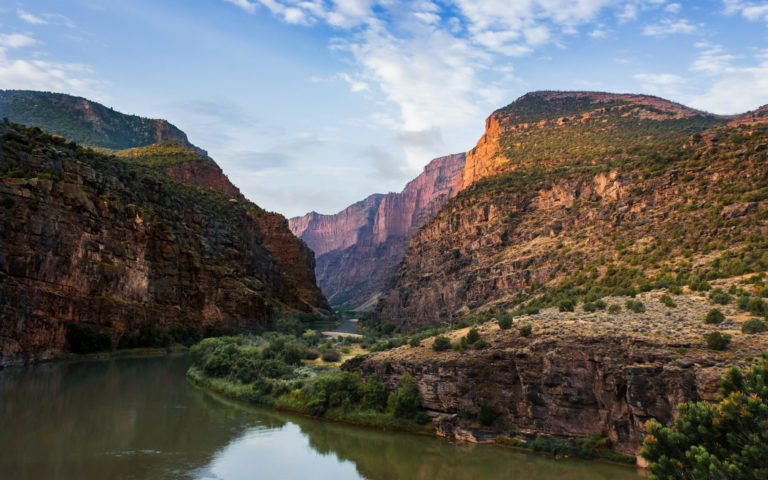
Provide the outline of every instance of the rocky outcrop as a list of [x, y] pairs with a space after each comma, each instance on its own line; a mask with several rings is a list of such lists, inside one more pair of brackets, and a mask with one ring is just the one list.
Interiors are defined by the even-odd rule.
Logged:
[[264, 328], [273, 316], [282, 312], [328, 312], [328, 305], [315, 284], [313, 255], [306, 245], [290, 233], [285, 218], [266, 212], [249, 202], [214, 190], [181, 183], [129, 159], [96, 154], [32, 129], [0, 123], [0, 153], [4, 170], [0, 190], [0, 365], [46, 357], [68, 350], [66, 331], [72, 323], [84, 324], [109, 335], [115, 345], [122, 336], [148, 324], [166, 328], [187, 327], [200, 331], [207, 325], [251, 329]]
[[212, 160], [206, 158], [199, 161], [195, 161], [172, 165], [165, 168], [164, 173], [168, 176], [182, 183], [207, 187], [218, 191], [227, 196], [242, 200], [245, 198], [237, 187], [231, 183], [220, 167]]
[[[193, 148], [185, 133], [167, 121], [160, 119], [150, 119], [134, 115], [123, 114], [98, 103], [84, 98], [64, 94], [21, 90], [0, 90], [0, 118], [7, 118], [12, 122], [20, 123], [30, 126], [36, 126], [49, 133], [62, 136], [69, 140], [88, 146], [116, 150], [144, 146], [170, 140]], [[197, 149], [200, 153], [205, 154], [203, 150]]]
[[[487, 347], [478, 351], [468, 345], [465, 352], [452, 350], [437, 353], [431, 349], [433, 338], [427, 338], [417, 347], [405, 346], [352, 359], [343, 364], [343, 370], [359, 372], [365, 377], [375, 374], [392, 389], [398, 387], [402, 374], [414, 377], [424, 408], [430, 411], [440, 434], [470, 441], [493, 441], [499, 434], [527, 441], [539, 436], [572, 439], [583, 438], [595, 434], [609, 437], [620, 451], [637, 454], [645, 435], [645, 422], [652, 418], [669, 425], [676, 416], [676, 405], [683, 402], [716, 400], [720, 377], [730, 365], [748, 366], [765, 347], [766, 334], [746, 335], [740, 331], [741, 323], [750, 317], [733, 305], [717, 305], [727, 318], [719, 325], [705, 325], [701, 319], [716, 304], [694, 292], [675, 296], [676, 307], [671, 309], [661, 301], [662, 292], [648, 292], [634, 298], [644, 304], [645, 312], [588, 312], [578, 307], [575, 312], [559, 312], [557, 308], [545, 309], [538, 314], [517, 317], [509, 330], [500, 330], [494, 320], [476, 326]], [[730, 334], [734, 339], [729, 350], [716, 352], [707, 348], [704, 336], [714, 330]], [[473, 417], [484, 403], [497, 412], [499, 419], [490, 427], [481, 426]], [[465, 328], [445, 333], [453, 344], [458, 345], [469, 329]], [[738, 280], [717, 281], [714, 286], [728, 290]], [[533, 330], [529, 337], [520, 336], [518, 328], [529, 324]], [[608, 304], [623, 305], [627, 297], [606, 298]]]
[[334, 215], [323, 215], [313, 212], [304, 216], [290, 220], [291, 230], [308, 244], [317, 256], [316, 271], [319, 285], [332, 304], [347, 307], [371, 307], [390, 279], [405, 253], [410, 236], [439, 210], [446, 201], [458, 192], [465, 155], [457, 154], [432, 160], [425, 168], [424, 172], [406, 186], [402, 192], [371, 196]]

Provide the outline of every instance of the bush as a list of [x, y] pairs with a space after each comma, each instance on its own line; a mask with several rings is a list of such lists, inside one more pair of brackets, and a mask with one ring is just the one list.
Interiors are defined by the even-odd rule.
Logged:
[[530, 336], [532, 332], [532, 326], [530, 325], [524, 325], [519, 328], [519, 334], [524, 337]]
[[476, 350], [481, 350], [486, 348], [488, 344], [487, 343], [485, 340], [481, 339], [478, 339], [474, 344], [475, 351]]
[[570, 299], [563, 299], [565, 300], [561, 300], [558, 304], [558, 308], [560, 312], [573, 312], [575, 308], [575, 304], [574, 300]]
[[628, 300], [625, 302], [625, 306], [627, 309], [636, 313], [642, 313], [646, 311], [644, 304], [641, 301], [637, 300]]
[[671, 285], [668, 289], [669, 293], [673, 295], [678, 295], [682, 294], [682, 289], [680, 286], [676, 285]]
[[468, 332], [466, 336], [466, 343], [470, 345], [474, 344], [474, 343], [480, 339], [480, 337], [479, 333], [476, 328], [471, 328]]
[[322, 353], [321, 358], [323, 361], [328, 362], [338, 362], [341, 358], [341, 352], [335, 349], [330, 349], [332, 350], [326, 350], [326, 351]]
[[705, 319], [705, 324], [717, 324], [721, 323], [725, 320], [725, 316], [719, 309], [713, 308], [706, 314]]
[[582, 307], [585, 312], [591, 313], [597, 311], [597, 307], [595, 303], [589, 302], [585, 302]]
[[10, 209], [14, 207], [16, 203], [15, 199], [13, 197], [6, 195], [5, 194], [0, 202], [0, 204], [6, 209]]
[[388, 407], [396, 417], [413, 419], [419, 411], [420, 407], [420, 398], [412, 376], [404, 375], [400, 381], [401, 385], [399, 389], [391, 393], [388, 398]]
[[724, 291], [720, 288], [716, 288], [710, 292], [709, 297], [713, 302], [722, 305], [726, 305], [730, 303], [732, 299], [730, 295], [729, 295]]
[[707, 344], [710, 349], [718, 351], [723, 350], [727, 347], [731, 339], [731, 335], [727, 334], [723, 334], [719, 331], [715, 331], [705, 336], [706, 338]]
[[665, 294], [660, 297], [660, 302], [664, 305], [669, 308], [675, 308], [677, 305], [672, 298], [667, 294]]
[[619, 305], [617, 304], [613, 304], [608, 307], [608, 313], [612, 314], [616, 314], [621, 313], [622, 309], [623, 308]]
[[499, 412], [491, 405], [487, 403], [483, 402], [479, 408], [477, 414], [477, 418], [480, 423], [485, 426], [491, 426], [499, 416]]
[[601, 299], [598, 300], [594, 302], [594, 306], [599, 310], [605, 310], [607, 305], [605, 301]]
[[508, 330], [512, 325], [513, 321], [512, 316], [505, 312], [502, 314], [500, 314], [497, 320], [499, 326], [501, 330]]
[[737, 300], [737, 305], [739, 309], [746, 311], [751, 297], [747, 295], [740, 295]]
[[451, 348], [451, 342], [447, 337], [443, 336], [439, 336], [434, 339], [432, 346], [432, 349], [437, 352], [448, 350]]
[[753, 318], [748, 320], [743, 323], [741, 329], [742, 333], [749, 334], [754, 334], [764, 332], [768, 330], [768, 327], [765, 322], [757, 318]]
[[303, 350], [304, 354], [304, 359], [309, 360], [314, 360], [320, 357], [320, 352], [315, 349], [307, 348]]
[[752, 315], [757, 315], [764, 316], [768, 315], [768, 304], [764, 300], [760, 298], [753, 297], [749, 299], [745, 309]]
[[383, 411], [386, 409], [388, 401], [388, 394], [385, 385], [381, 383], [377, 375], [373, 374], [368, 379], [363, 388], [362, 400], [364, 407], [378, 411]]
[[721, 379], [719, 403], [693, 402], [678, 405], [678, 414], [674, 429], [665, 427], [655, 420], [649, 421], [648, 432], [641, 454], [649, 461], [651, 478], [664, 479], [724, 479], [755, 480], [768, 478], [768, 441], [765, 424], [768, 420], [768, 392], [765, 387], [768, 382], [768, 355], [764, 354], [760, 362], [744, 372], [734, 367]]
[[83, 325], [75, 323], [68, 326], [66, 334], [67, 341], [72, 352], [78, 354], [85, 354], [111, 350], [112, 346], [111, 338], [106, 333], [98, 333], [90, 325]]
[[410, 339], [409, 344], [412, 347], [417, 347], [421, 345], [421, 340], [417, 337], [415, 336]]

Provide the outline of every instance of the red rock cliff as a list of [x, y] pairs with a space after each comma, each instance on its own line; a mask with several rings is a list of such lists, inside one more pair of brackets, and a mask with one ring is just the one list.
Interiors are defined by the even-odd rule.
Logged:
[[355, 307], [370, 306], [386, 285], [405, 253], [410, 236], [437, 212], [447, 200], [453, 197], [459, 190], [465, 158], [463, 153], [435, 159], [425, 167], [424, 172], [406, 186], [402, 192], [371, 196], [334, 215], [323, 215], [313, 212], [304, 216], [290, 220], [291, 230], [306, 242], [318, 257], [316, 269], [319, 285], [332, 304]]

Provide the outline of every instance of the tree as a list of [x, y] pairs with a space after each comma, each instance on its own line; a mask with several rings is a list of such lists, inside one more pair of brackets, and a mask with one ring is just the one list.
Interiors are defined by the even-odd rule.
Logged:
[[758, 362], [745, 372], [733, 367], [721, 378], [720, 403], [713, 404], [706, 402], [684, 403], [677, 406], [680, 414], [672, 430], [651, 419], [648, 425], [648, 433], [641, 453], [650, 463], [651, 479], [755, 480], [768, 478], [768, 394], [768, 350]]

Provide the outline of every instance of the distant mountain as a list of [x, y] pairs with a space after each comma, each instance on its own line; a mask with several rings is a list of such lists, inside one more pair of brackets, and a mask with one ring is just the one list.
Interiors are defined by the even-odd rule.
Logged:
[[291, 230], [308, 244], [316, 255], [316, 270], [319, 286], [332, 304], [343, 307], [368, 309], [373, 307], [391, 279], [398, 265], [403, 258], [411, 235], [435, 214], [446, 201], [457, 193], [465, 158], [463, 153], [435, 159], [426, 166], [423, 172], [406, 186], [401, 193], [376, 194], [352, 205], [334, 215], [323, 215], [313, 212], [304, 216], [289, 219]]
[[377, 308], [380, 318], [406, 328], [452, 323], [479, 312], [553, 303], [643, 290], [674, 281], [695, 283], [695, 278], [718, 278], [766, 268], [768, 228], [765, 218], [768, 201], [766, 146], [768, 142], [768, 120], [764, 108], [740, 117], [718, 117], [655, 97], [584, 92], [534, 92], [491, 114], [485, 133], [475, 148], [468, 152], [463, 178], [464, 188], [412, 237], [407, 255]]
[[79, 97], [64, 94], [21, 90], [0, 90], [0, 118], [7, 118], [11, 121], [29, 126], [36, 126], [49, 133], [62, 136], [68, 140], [87, 146], [115, 150], [119, 150], [145, 146], [164, 141], [173, 141], [189, 147], [194, 147], [188, 140], [186, 134], [165, 120], [153, 119], [120, 113], [98, 103]]

